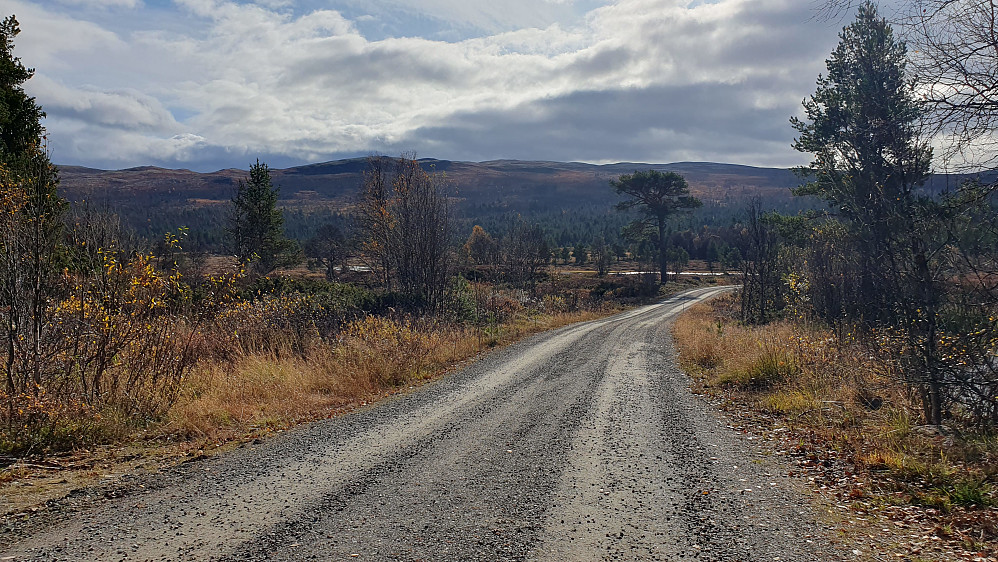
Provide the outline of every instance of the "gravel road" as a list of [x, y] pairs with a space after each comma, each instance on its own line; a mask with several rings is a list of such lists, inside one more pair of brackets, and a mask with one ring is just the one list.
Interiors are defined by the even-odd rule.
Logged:
[[688, 379], [677, 369], [669, 336], [670, 321], [686, 306], [725, 289], [711, 288], [692, 291], [655, 305], [545, 333], [489, 355], [464, 370], [408, 394], [342, 417], [312, 424], [213, 458], [190, 462], [165, 472], [132, 478], [113, 493], [86, 489], [50, 514], [23, 525], [7, 527], [0, 536], [0, 560], [566, 560], [833, 560], [805, 495], [778, 464], [761, 453], [752, 440], [728, 428], [712, 406], [690, 393]]

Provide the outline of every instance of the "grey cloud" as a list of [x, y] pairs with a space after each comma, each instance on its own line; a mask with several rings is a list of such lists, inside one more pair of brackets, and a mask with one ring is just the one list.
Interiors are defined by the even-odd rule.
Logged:
[[50, 117], [74, 119], [96, 126], [128, 130], [151, 130], [165, 132], [174, 131], [177, 125], [170, 112], [163, 107], [157, 99], [134, 92], [101, 92], [77, 90], [68, 94], [73, 97], [46, 95], [44, 109]]
[[462, 80], [459, 61], [447, 60], [435, 51], [427, 52], [421, 41], [370, 44], [366, 49], [333, 49], [290, 61], [283, 75], [289, 85], [316, 84], [323, 88], [352, 90], [358, 93], [394, 84], [405, 85], [415, 82], [454, 85]]
[[[489, 111], [455, 115], [444, 124], [417, 129], [400, 144], [413, 146], [422, 152], [424, 146], [460, 158], [480, 159], [499, 158], [582, 160], [598, 161], [618, 160], [672, 161], [693, 158], [757, 164], [763, 158], [766, 164], [789, 165], [785, 154], [792, 137], [787, 114], [781, 109], [761, 109], [754, 107], [742, 93], [751, 86], [723, 84], [698, 84], [678, 87], [662, 86], [639, 90], [628, 90], [579, 92], [558, 98], [534, 103], [508, 111]], [[765, 154], [780, 154], [776, 158]]]
[[258, 157], [275, 167], [285, 167], [304, 163], [303, 159], [279, 153], [263, 152], [209, 142], [197, 135], [186, 133], [167, 138], [156, 137], [133, 132], [122, 134], [108, 134], [106, 130], [89, 128], [72, 130], [70, 134], [50, 134], [50, 148], [53, 160], [58, 163], [74, 163], [102, 169], [118, 169], [142, 165], [150, 165], [171, 168], [185, 168], [200, 171], [210, 171], [231, 167], [247, 168], [250, 163]]
[[[754, 164], [796, 163], [787, 119], [810, 91], [835, 40], [835, 27], [811, 22], [809, 8], [797, 0], [724, 0], [692, 9], [669, 0], [622, 0], [591, 13], [584, 25], [525, 29], [450, 44], [419, 37], [367, 40], [339, 13], [327, 11], [306, 16], [215, 0], [183, 0], [197, 16], [191, 32], [141, 30], [119, 35], [140, 55], [130, 54], [120, 75], [94, 70], [98, 87], [51, 88], [36, 95], [49, 112], [51, 133], [72, 136], [61, 145], [74, 163], [117, 162], [126, 165], [173, 162], [186, 167], [210, 168], [242, 165], [250, 155], [289, 161], [413, 149], [426, 156], [467, 159], [518, 158], [581, 160], [723, 160]], [[495, 0], [496, 5], [511, 10], [529, 0]], [[182, 126], [164, 107], [185, 108]], [[438, 8], [460, 0], [438, 0]], [[401, 0], [381, 0], [381, 8]]]
[[631, 48], [626, 46], [615, 46], [606, 48], [589, 51], [582, 54], [567, 67], [566, 72], [584, 80], [591, 80], [596, 77], [617, 73], [631, 65], [640, 55]]

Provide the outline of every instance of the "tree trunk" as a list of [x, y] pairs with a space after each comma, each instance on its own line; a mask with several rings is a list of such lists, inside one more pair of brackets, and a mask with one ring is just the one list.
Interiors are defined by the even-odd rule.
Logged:
[[16, 392], [15, 383], [13, 373], [13, 367], [15, 355], [15, 350], [16, 332], [13, 317], [8, 317], [7, 330], [7, 352], [8, 354], [5, 366], [8, 404], [8, 430], [13, 429], [14, 419], [14, 404]]
[[666, 218], [663, 214], [658, 217], [658, 223], [659, 239], [658, 243], [659, 255], [660, 279], [661, 284], [665, 284], [668, 280], [666, 245]]
[[941, 416], [941, 386], [937, 380], [932, 380], [929, 385], [930, 411], [931, 416], [929, 423], [936, 426], [941, 425], [942, 421]]
[[927, 257], [921, 241], [916, 238], [912, 242], [915, 258], [915, 272], [919, 287], [920, 308], [925, 316], [924, 322], [917, 322], [915, 330], [920, 324], [923, 328], [923, 333], [919, 334], [923, 339], [924, 343], [921, 360], [921, 367], [925, 369], [928, 381], [927, 392], [923, 393], [923, 406], [926, 424], [941, 425], [942, 385], [935, 367], [937, 362], [936, 336], [937, 326], [936, 310], [938, 305]]
[[764, 241], [760, 246], [760, 265], [757, 272], [759, 284], [758, 283], [759, 295], [759, 309], [758, 324], [766, 324], [766, 288], [768, 272], [768, 257]]

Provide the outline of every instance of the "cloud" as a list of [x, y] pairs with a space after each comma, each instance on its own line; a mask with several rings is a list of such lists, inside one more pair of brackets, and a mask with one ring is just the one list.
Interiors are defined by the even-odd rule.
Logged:
[[340, 4], [376, 17], [390, 27], [396, 27], [417, 22], [432, 33], [436, 39], [457, 40], [528, 28], [545, 28], [560, 22], [580, 20], [583, 12], [576, 8], [573, 1], [547, 0], [342, 0]]
[[[347, 154], [414, 149], [427, 156], [456, 159], [526, 158], [580, 160], [717, 160], [756, 164], [796, 164], [802, 159], [788, 148], [793, 136], [787, 121], [814, 86], [814, 81], [836, 40], [834, 26], [812, 20], [809, 6], [796, 0], [725, 0], [694, 5], [673, 0], [623, 0], [594, 8], [578, 19], [558, 16], [558, 10], [577, 10], [581, 2], [558, 4], [514, 0], [468, 3], [464, 12], [456, 0], [413, 1], [377, 0], [372, 8], [394, 5], [423, 14], [501, 30], [454, 41], [415, 36], [369, 39], [343, 10], [296, 11], [279, 2], [239, 3], [227, 0], [176, 0], [183, 10], [173, 14], [171, 27], [138, 20], [130, 29], [113, 29], [61, 14], [47, 3], [35, 15], [50, 15], [66, 34], [81, 38], [81, 51], [67, 51], [72, 43], [50, 36], [55, 45], [31, 44], [29, 62], [42, 68], [30, 88], [50, 114], [47, 124], [55, 144], [74, 164], [97, 160], [130, 165], [173, 162], [208, 167], [243, 166], [248, 155], [304, 162]], [[168, 107], [184, 116], [180, 124]]]
[[90, 88], [72, 89], [41, 74], [32, 80], [32, 93], [45, 101], [44, 109], [50, 117], [78, 120], [94, 126], [128, 130], [148, 130], [164, 132], [175, 130], [178, 125], [173, 118], [171, 113], [154, 97], [135, 90], [101, 91]]
[[91, 8], [135, 8], [141, 4], [140, 0], [59, 0], [60, 3], [69, 5], [80, 6]]
[[100, 59], [94, 55], [107, 56], [127, 49], [128, 45], [115, 33], [95, 23], [52, 12], [32, 3], [27, 3], [14, 0], [5, 12], [16, 14], [22, 32], [16, 39], [16, 54], [22, 57], [29, 66], [58, 72], [72, 68], [74, 62], [83, 60], [95, 65]]
[[[744, 94], [759, 84], [700, 84], [634, 89], [576, 92], [560, 97], [528, 103], [510, 110], [471, 112], [453, 116], [445, 123], [413, 130], [399, 145], [412, 145], [421, 153], [450, 152], [474, 149], [473, 159], [487, 159], [501, 157], [523, 159], [581, 160], [595, 162], [637, 161], [668, 162], [687, 160], [751, 163], [762, 165], [786, 165], [781, 148], [786, 145], [786, 114], [780, 109], [761, 107]], [[536, 153], [538, 146], [547, 147], [541, 159]]]

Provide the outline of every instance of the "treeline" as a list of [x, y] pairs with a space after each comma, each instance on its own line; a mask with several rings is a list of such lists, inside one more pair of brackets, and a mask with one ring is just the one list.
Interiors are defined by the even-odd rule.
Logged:
[[[614, 210], [612, 206], [588, 205], [575, 207], [520, 210], [510, 210], [499, 205], [470, 207], [454, 205], [453, 222], [458, 239], [464, 239], [477, 224], [496, 237], [504, 236], [521, 223], [542, 225], [548, 245], [554, 248], [590, 247], [602, 240], [607, 244], [627, 247], [631, 244], [625, 237], [623, 228], [633, 220], [633, 216]], [[182, 227], [188, 228], [185, 246], [189, 251], [211, 254], [227, 254], [231, 251], [227, 229], [230, 221], [231, 207], [228, 203], [205, 206], [177, 206], [172, 204], [156, 206], [109, 205], [92, 200], [83, 205], [115, 215], [124, 231], [149, 245], [155, 245], [165, 232], [173, 232]], [[323, 229], [335, 227], [348, 238], [357, 230], [350, 213], [321, 206], [303, 208], [299, 206], [285, 207], [279, 200], [277, 206], [283, 211], [285, 235], [303, 246]], [[726, 232], [742, 222], [744, 201], [733, 200], [726, 203], [706, 202], [703, 207], [676, 219], [669, 227], [675, 232], [690, 232], [686, 239], [697, 236], [703, 226], [714, 232]], [[762, 198], [759, 203], [767, 210], [789, 214], [817, 208], [817, 201], [811, 198], [802, 198], [789, 205], [784, 199]], [[693, 259], [706, 259], [692, 243], [682, 243]], [[733, 239], [726, 236], [725, 240], [730, 246]], [[674, 244], [682, 244], [678, 237]]]

